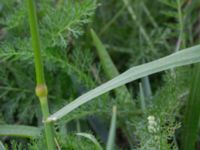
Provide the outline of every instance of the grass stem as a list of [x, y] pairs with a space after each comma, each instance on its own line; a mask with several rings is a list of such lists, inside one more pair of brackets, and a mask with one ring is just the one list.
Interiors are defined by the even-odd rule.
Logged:
[[[32, 41], [32, 48], [33, 46], [35, 64], [36, 80], [37, 84], [36, 89], [36, 94], [38, 97], [40, 101], [43, 117], [44, 121], [45, 120], [48, 118], [49, 114], [49, 109], [47, 97], [48, 93], [47, 87], [45, 83], [44, 71], [43, 66], [41, 54], [40, 45], [39, 35], [37, 18], [35, 4], [33, 0], [28, 0], [28, 11], [30, 28]], [[47, 145], [48, 150], [55, 150], [56, 148], [54, 140], [53, 126], [52, 123], [49, 123], [45, 122], [44, 125], [45, 129], [45, 133]]]

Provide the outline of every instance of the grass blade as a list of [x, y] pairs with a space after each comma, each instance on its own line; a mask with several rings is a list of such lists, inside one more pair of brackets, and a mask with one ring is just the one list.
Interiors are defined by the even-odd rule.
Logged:
[[116, 123], [117, 111], [117, 107], [115, 106], [113, 106], [113, 111], [111, 123], [109, 134], [108, 142], [107, 143], [106, 150], [114, 150], [115, 140], [116, 127]]
[[[91, 29], [91, 33], [94, 43], [95, 47], [96, 46], [98, 54], [99, 57], [104, 71], [106, 75], [109, 79], [113, 79], [112, 78], [117, 76], [118, 74], [119, 76], [119, 72], [116, 67], [107, 51], [105, 47], [101, 41], [98, 37], [93, 29]], [[116, 95], [122, 97], [122, 100], [123, 98], [125, 102], [132, 101], [133, 101], [129, 92], [127, 88], [125, 87], [127, 86], [122, 86], [122, 87], [115, 89], [115, 91]]]
[[[100, 61], [106, 76], [109, 78], [107, 79], [111, 79], [119, 75], [119, 72], [112, 60], [112, 59], [106, 49], [104, 45], [97, 35], [93, 29], [91, 29], [91, 33], [93, 41], [94, 41], [94, 45], [96, 46], [97, 52], [100, 59]], [[132, 98], [132, 96], [129, 92], [128, 88], [124, 85], [124, 86], [117, 88], [114, 91], [117, 98], [123, 103], [123, 102], [128, 103], [134, 108], [135, 106], [135, 102]], [[124, 133], [126, 133], [125, 129], [122, 129]], [[132, 141], [132, 139], [127, 140], [130, 141]], [[130, 138], [130, 135], [129, 137], [126, 138]]]
[[31, 138], [35, 138], [39, 136], [40, 136], [41, 132], [41, 129], [40, 129], [36, 127], [27, 126], [21, 125], [0, 125], [0, 136], [13, 136], [20, 137]]
[[0, 140], [0, 150], [6, 150], [2, 142]]
[[69, 104], [65, 106], [61, 109], [49, 117], [48, 117], [47, 121], [55, 121], [61, 118], [78, 107], [103, 94], [111, 90], [138, 79], [146, 76], [149, 75], [169, 69], [195, 63], [200, 62], [200, 45], [192, 47], [172, 54], [165, 57], [151, 62], [131, 68], [126, 71], [118, 76], [109, 81], [94, 89], [86, 93], [79, 97]]
[[152, 99], [153, 95], [152, 97], [152, 92], [151, 87], [150, 80], [148, 76], [144, 77], [140, 80], [142, 80], [142, 83], [141, 83], [143, 87], [144, 97], [148, 100]]
[[142, 83], [139, 83], [139, 87], [140, 97], [139, 95], [140, 99], [141, 109], [143, 112], [144, 114], [146, 111], [146, 106], [145, 99], [144, 92], [143, 88]]
[[194, 69], [193, 76], [192, 80], [190, 93], [187, 105], [186, 106], [185, 120], [184, 121], [183, 128], [182, 147], [183, 150], [194, 150], [195, 148], [195, 144], [196, 142], [199, 129], [200, 111], [200, 107], [199, 109], [200, 103], [200, 65], [198, 64]]
[[84, 133], [77, 133], [78, 136], [81, 136], [86, 138], [93, 142], [95, 145], [97, 150], [103, 150], [103, 149], [97, 140], [92, 134]]

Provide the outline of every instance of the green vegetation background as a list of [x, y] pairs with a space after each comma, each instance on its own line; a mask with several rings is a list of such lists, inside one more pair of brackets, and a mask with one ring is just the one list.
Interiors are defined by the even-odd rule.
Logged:
[[[91, 0], [46, 0], [44, 1], [37, 1], [37, 6], [41, 38], [42, 54], [44, 60], [45, 74], [46, 80], [49, 90], [49, 101], [51, 114], [56, 111], [80, 95], [110, 79], [103, 67], [103, 65], [93, 44], [90, 29], [93, 28], [107, 49], [109, 54], [120, 73], [133, 66], [154, 60], [175, 52], [183, 48], [195, 45], [199, 42], [199, 10], [200, 5], [198, 0], [189, 1], [187, 0], [155, 0], [151, 1], [147, 0], [101, 0], [97, 1]], [[62, 149], [70, 150], [82, 149], [84, 150], [95, 149], [95, 146], [88, 140], [76, 136], [75, 132], [88, 132], [94, 135], [104, 147], [106, 143], [112, 111], [112, 106], [117, 105], [117, 111], [116, 149], [135, 149], [148, 150], [163, 149], [161, 150], [177, 149], [180, 142], [181, 125], [183, 120], [183, 114], [188, 94], [192, 66], [183, 68], [175, 69], [147, 77], [127, 85], [129, 92], [135, 104], [124, 102], [124, 97], [112, 92], [105, 94], [94, 101], [83, 106], [70, 114], [61, 121], [55, 124], [58, 138], [58, 142]], [[42, 121], [39, 103], [34, 93], [35, 83], [35, 77], [32, 51], [28, 23], [26, 5], [25, 0], [2, 0], [0, 3], [0, 104], [0, 124], [19, 124], [37, 126], [42, 126]], [[0, 138], [3, 142], [13, 149], [21, 149], [29, 147], [28, 149], [42, 149], [43, 144], [42, 135], [39, 139], [33, 140], [26, 140], [19, 138]], [[148, 116], [155, 116], [158, 131], [154, 133], [149, 132], [148, 127]]]

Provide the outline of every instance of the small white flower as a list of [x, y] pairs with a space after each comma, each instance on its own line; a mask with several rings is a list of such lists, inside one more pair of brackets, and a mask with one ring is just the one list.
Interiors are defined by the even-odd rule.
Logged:
[[155, 121], [155, 117], [153, 116], [148, 116], [147, 120], [148, 118], [148, 121]]
[[148, 130], [150, 133], [154, 133], [158, 132], [158, 128], [159, 130], [158, 125], [154, 116], [148, 116], [147, 120], [148, 118]]

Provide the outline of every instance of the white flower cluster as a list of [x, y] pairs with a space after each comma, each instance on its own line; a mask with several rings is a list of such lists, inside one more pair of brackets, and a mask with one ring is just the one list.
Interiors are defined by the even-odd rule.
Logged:
[[156, 133], [160, 130], [159, 129], [158, 125], [154, 116], [148, 116], [147, 120], [148, 118], [148, 131], [151, 133]]

